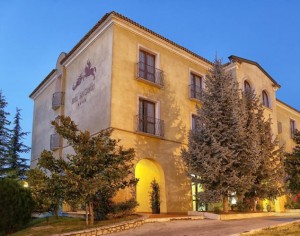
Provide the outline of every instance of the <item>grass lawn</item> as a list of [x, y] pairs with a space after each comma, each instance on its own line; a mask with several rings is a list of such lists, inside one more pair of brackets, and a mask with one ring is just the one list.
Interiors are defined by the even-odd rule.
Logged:
[[45, 218], [35, 219], [30, 222], [25, 229], [19, 231], [11, 235], [14, 236], [46, 236], [54, 234], [64, 233], [72, 231], [76, 231], [81, 230], [98, 227], [109, 225], [139, 218], [141, 216], [135, 215], [131, 215], [123, 218], [119, 218], [102, 221], [95, 221], [94, 226], [86, 226], [85, 219], [74, 218], [66, 217], [59, 217], [59, 219], [55, 219], [55, 217], [51, 217], [47, 219]]
[[292, 223], [282, 226], [268, 228], [258, 231], [251, 233], [244, 233], [240, 235], [243, 236], [299, 236], [300, 234], [300, 222], [296, 222]]

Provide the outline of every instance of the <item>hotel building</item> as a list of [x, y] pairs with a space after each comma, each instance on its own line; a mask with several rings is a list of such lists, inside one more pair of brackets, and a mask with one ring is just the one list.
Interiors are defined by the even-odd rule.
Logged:
[[[210, 61], [152, 31], [116, 12], [111, 12], [103, 17], [72, 49], [69, 53], [60, 53], [55, 67], [30, 95], [34, 102], [34, 108], [32, 138], [31, 169], [35, 167], [41, 152], [45, 149], [52, 150], [56, 157], [62, 157], [71, 152], [71, 147], [57, 135], [50, 123], [60, 115], [70, 116], [81, 130], [87, 130], [94, 134], [109, 127], [113, 128], [113, 138], [121, 139], [121, 144], [136, 149], [135, 170], [135, 176], [140, 179], [135, 192], [136, 198], [139, 203], [138, 212], [150, 212], [149, 193], [150, 182], [154, 178], [158, 181], [161, 189], [161, 212], [186, 212], [197, 208], [193, 195], [196, 189], [187, 177], [181, 157], [181, 148], [187, 144], [188, 131], [193, 128], [197, 104], [201, 104], [201, 96], [207, 70], [213, 65]], [[300, 112], [276, 98], [276, 91], [281, 87], [258, 63], [236, 56], [230, 56], [227, 68], [231, 70], [241, 87], [250, 86], [260, 95], [265, 106], [265, 115], [272, 118], [272, 129], [274, 134], [278, 134], [281, 144], [285, 144], [287, 151], [291, 151], [295, 144], [292, 139], [293, 133], [300, 121]], [[128, 191], [120, 191], [116, 198], [120, 200], [129, 199], [133, 194]], [[279, 198], [275, 203], [274, 207], [276, 211], [283, 211], [284, 198]]]

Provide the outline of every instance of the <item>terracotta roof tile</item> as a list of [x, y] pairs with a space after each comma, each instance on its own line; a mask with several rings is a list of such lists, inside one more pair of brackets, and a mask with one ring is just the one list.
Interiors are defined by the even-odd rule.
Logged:
[[61, 62], [62, 65], [76, 50], [102, 23], [104, 23], [107, 18], [111, 15], [115, 16], [121, 19], [126, 21], [131, 24], [161, 39], [177, 47], [182, 50], [183, 50], [192, 55], [202, 60], [211, 65], [212, 65], [212, 62], [197, 54], [178, 44], [170, 40], [151, 30], [145, 27], [126, 17], [114, 11], [111, 12], [106, 14], [96, 23], [96, 24], [80, 41], [76, 44]]

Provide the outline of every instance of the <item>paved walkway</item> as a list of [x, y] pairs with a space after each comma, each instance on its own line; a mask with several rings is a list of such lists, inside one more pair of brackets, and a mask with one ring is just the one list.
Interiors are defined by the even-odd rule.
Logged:
[[300, 216], [283, 216], [281, 217], [276, 216], [272, 217], [265, 217], [248, 219], [238, 220], [225, 221], [213, 220], [180, 220], [168, 222], [147, 223], [138, 228], [129, 230], [109, 235], [113, 236], [156, 236], [213, 236], [234, 235], [255, 229], [264, 228], [293, 221], [300, 220]]

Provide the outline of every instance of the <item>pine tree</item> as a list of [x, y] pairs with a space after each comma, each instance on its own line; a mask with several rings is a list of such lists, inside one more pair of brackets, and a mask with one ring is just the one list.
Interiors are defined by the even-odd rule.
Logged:
[[300, 193], [300, 131], [296, 131], [294, 135], [294, 139], [296, 143], [296, 145], [294, 148], [292, 153], [286, 155], [286, 158], [284, 163], [285, 165], [285, 170], [288, 176], [287, 184], [288, 188], [292, 194], [296, 194]]
[[9, 113], [5, 111], [5, 109], [7, 105], [7, 103], [3, 94], [2, 93], [1, 89], [0, 91], [0, 177], [4, 175], [4, 170], [6, 166], [6, 162], [8, 151], [8, 145], [10, 137], [10, 131], [8, 127], [10, 124], [11, 123], [7, 120], [7, 116], [9, 116]]
[[6, 164], [7, 166], [5, 171], [7, 176], [11, 178], [24, 179], [25, 177], [25, 172], [29, 169], [29, 165], [26, 163], [27, 159], [20, 156], [20, 154], [27, 153], [30, 151], [30, 148], [23, 143], [22, 141], [26, 135], [30, 132], [23, 132], [20, 124], [21, 118], [20, 109], [17, 108], [16, 111], [13, 124], [14, 125], [13, 129], [11, 133], [11, 137], [9, 142], [8, 151], [7, 161]]
[[250, 148], [246, 148], [247, 140], [245, 127], [246, 123], [245, 114], [241, 97], [241, 93], [238, 87], [238, 83], [229, 72], [226, 72], [220, 60], [216, 59], [212, 68], [206, 77], [205, 88], [202, 105], [198, 110], [199, 119], [197, 129], [190, 131], [189, 138], [188, 150], [182, 149], [182, 156], [188, 170], [189, 175], [193, 182], [201, 184], [204, 190], [202, 197], [210, 198], [203, 200], [210, 201], [217, 201], [223, 198], [223, 211], [228, 212], [228, 196], [232, 193], [238, 193], [241, 195], [248, 191], [253, 181], [253, 172], [256, 168], [254, 159], [249, 158], [248, 154], [253, 155]]
[[244, 101], [246, 105], [245, 109], [247, 116], [247, 124], [246, 129], [248, 134], [247, 143], [252, 145], [248, 147], [255, 151], [251, 156], [255, 161], [254, 181], [250, 190], [245, 193], [245, 197], [250, 198], [252, 202], [252, 207], [255, 212], [256, 209], [256, 198], [265, 199], [274, 199], [283, 193], [283, 180], [284, 176], [283, 159], [283, 147], [278, 147], [278, 143], [276, 139], [274, 139], [271, 127], [271, 118], [267, 119], [264, 118], [264, 108], [260, 101], [253, 91], [246, 91], [243, 95]]

